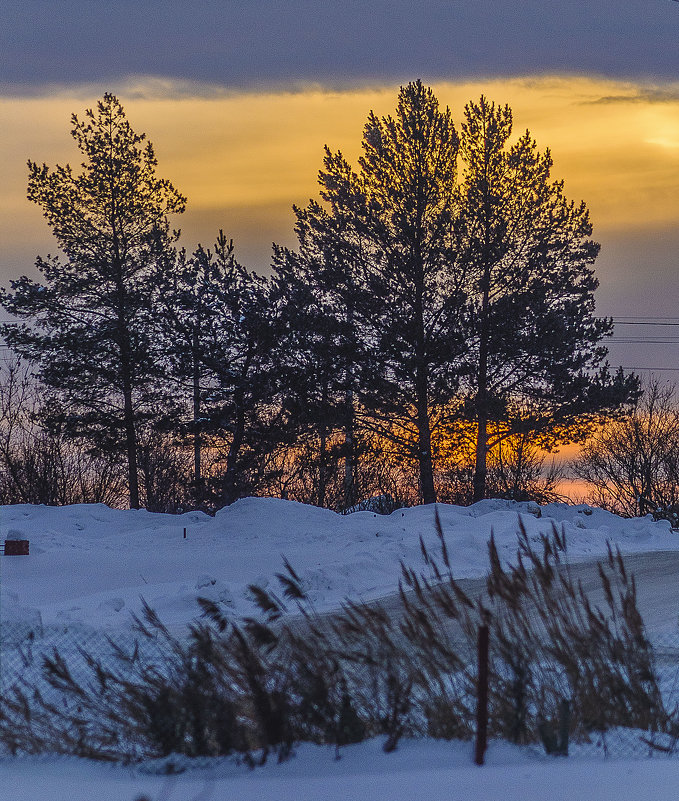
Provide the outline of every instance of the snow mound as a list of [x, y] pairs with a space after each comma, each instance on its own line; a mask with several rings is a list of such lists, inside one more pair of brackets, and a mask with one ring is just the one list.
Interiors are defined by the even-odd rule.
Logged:
[[[285, 557], [294, 568], [319, 611], [336, 607], [346, 596], [372, 598], [395, 591], [402, 561], [416, 569], [423, 567], [419, 538], [434, 552], [438, 548], [433, 505], [398, 510], [387, 516], [366, 511], [347, 515], [275, 498], [247, 498], [219, 511], [214, 518], [196, 511], [176, 516], [137, 510], [117, 510], [98, 504], [57, 507], [21, 505], [0, 508], [0, 540], [19, 535], [30, 541], [30, 557], [2, 557], [1, 612], [3, 639], [20, 640], [42, 625], [84, 625], [104, 630], [130, 628], [132, 613], [140, 615], [143, 597], [169, 626], [185, 626], [199, 614], [197, 596], [207, 597], [224, 604], [231, 615], [252, 613], [251, 583], [275, 587], [275, 574], [283, 570]], [[654, 522], [652, 518], [624, 519], [595, 507], [556, 504], [540, 507], [533, 503], [487, 500], [468, 507], [437, 505], [455, 577], [482, 577], [488, 569], [487, 542], [492, 531], [502, 560], [511, 561], [516, 554], [519, 519], [534, 542], [554, 527], [565, 530], [571, 561], [604, 557], [609, 543], [626, 554], [679, 549], [679, 538], [666, 521]]]

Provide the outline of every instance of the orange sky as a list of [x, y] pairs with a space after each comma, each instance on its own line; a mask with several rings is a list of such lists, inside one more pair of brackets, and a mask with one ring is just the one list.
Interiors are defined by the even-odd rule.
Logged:
[[[145, 130], [158, 151], [159, 172], [190, 198], [187, 213], [179, 220], [188, 247], [210, 242], [220, 226], [233, 236], [242, 260], [253, 267], [266, 267], [271, 240], [293, 244], [291, 206], [316, 194], [316, 179], [324, 143], [343, 150], [353, 162], [358, 154], [362, 127], [370, 108], [382, 115], [393, 111], [398, 85], [335, 92], [314, 88], [296, 92], [226, 92], [183, 84], [180, 91], [169, 82], [134, 83], [116, 88], [135, 130]], [[679, 83], [656, 86], [590, 78], [551, 76], [434, 84], [440, 103], [449, 105], [458, 121], [465, 102], [482, 94], [513, 107], [516, 132], [529, 128], [541, 147], [550, 146], [555, 160], [555, 176], [565, 178], [568, 196], [588, 202], [598, 237], [605, 245], [615, 232], [675, 230], [679, 214]], [[88, 87], [71, 89], [46, 97], [0, 97], [3, 193], [0, 197], [0, 279], [29, 270], [35, 255], [51, 246], [51, 238], [38, 210], [25, 201], [26, 158], [52, 163], [79, 160], [69, 135], [69, 115], [94, 104], [102, 92]]]
[[[261, 270], [267, 267], [272, 242], [294, 246], [292, 203], [303, 204], [317, 193], [316, 178], [326, 143], [355, 162], [359, 153], [362, 128], [370, 109], [381, 115], [393, 112], [399, 86], [395, 84], [333, 92], [313, 85], [300, 91], [232, 92], [186, 83], [136, 81], [109, 88], [121, 98], [135, 131], [145, 131], [157, 150], [159, 175], [170, 179], [188, 198], [187, 213], [176, 219], [187, 249], [212, 242], [220, 226], [235, 240], [238, 257], [247, 266]], [[547, 76], [433, 84], [441, 105], [450, 105], [454, 119], [460, 121], [464, 103], [481, 95], [513, 107], [516, 134], [529, 128], [542, 150], [549, 145], [554, 158], [554, 176], [565, 179], [568, 198], [587, 201], [602, 249], [596, 268], [601, 282], [598, 294], [598, 311], [612, 315], [648, 314], [678, 316], [677, 254], [679, 245], [679, 83], [649, 84], [581, 77]], [[25, 199], [27, 158], [53, 164], [80, 161], [69, 133], [71, 112], [81, 114], [104, 93], [101, 87], [74, 87], [47, 95], [0, 97], [0, 284], [31, 270], [36, 255], [54, 251], [54, 242], [38, 208]], [[636, 368], [657, 364], [679, 369], [677, 345], [632, 348], [612, 345], [610, 362]]]

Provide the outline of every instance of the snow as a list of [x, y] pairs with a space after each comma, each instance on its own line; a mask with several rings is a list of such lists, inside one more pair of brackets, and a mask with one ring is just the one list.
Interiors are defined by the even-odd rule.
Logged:
[[[108, 508], [100, 504], [58, 507], [20, 505], [1, 508], [0, 541], [10, 537], [30, 540], [30, 556], [2, 559], [2, 618], [14, 622], [39, 615], [44, 625], [77, 623], [109, 630], [130, 627], [130, 612], [140, 612], [142, 596], [169, 626], [184, 626], [196, 617], [198, 595], [222, 601], [234, 616], [253, 612], [247, 585], [254, 583], [269, 586], [287, 557], [319, 611], [336, 607], [346, 596], [372, 598], [395, 591], [402, 561], [415, 568], [422, 565], [419, 536], [435, 551], [434, 507], [422, 506], [400, 510], [386, 517], [365, 511], [347, 515], [274, 498], [247, 498], [219, 511], [214, 518], [196, 511], [177, 516]], [[590, 559], [605, 555], [608, 541], [625, 553], [679, 549], [679, 538], [666, 521], [655, 522], [650, 518], [626, 520], [599, 509], [561, 504], [547, 506], [491, 500], [468, 507], [438, 506], [456, 578], [484, 576], [488, 565], [487, 542], [492, 530], [502, 559], [511, 560], [516, 554], [519, 515], [532, 538], [564, 526], [571, 560]]]
[[676, 801], [679, 782], [679, 760], [661, 757], [641, 760], [607, 760], [588, 758], [546, 758], [536, 752], [492, 742], [483, 768], [473, 765], [471, 745], [420, 740], [403, 742], [396, 752], [385, 756], [377, 739], [358, 745], [346, 747], [340, 760], [335, 761], [332, 749], [306, 745], [299, 748], [295, 757], [279, 766], [273, 762], [252, 771], [225, 759], [173, 776], [145, 775], [142, 771], [72, 759], [15, 759], [0, 762], [1, 797], [17, 801], [130, 801], [144, 795], [152, 801], [344, 801], [543, 801]]
[[[197, 511], [177, 516], [111, 509], [100, 504], [59, 508], [21, 505], [0, 508], [0, 541], [11, 537], [30, 540], [30, 556], [0, 558], [0, 609], [3, 662], [16, 646], [49, 633], [130, 634], [133, 612], [140, 613], [143, 597], [169, 626], [181, 630], [199, 614], [198, 595], [220, 601], [229, 615], [238, 616], [254, 611], [247, 586], [252, 583], [273, 586], [286, 558], [298, 573], [318, 611], [335, 608], [346, 597], [375, 598], [395, 591], [402, 561], [417, 569], [423, 567], [419, 538], [436, 551], [434, 507], [421, 506], [382, 516], [367, 511], [346, 515], [278, 499], [250, 497], [222, 510], [213, 518]], [[100, 799], [104, 801], [131, 801], [146, 793], [152, 800], [215, 799], [390, 799], [545, 799], [675, 799], [679, 782], [679, 760], [666, 758], [615, 760], [588, 751], [560, 760], [545, 757], [538, 751], [493, 743], [484, 769], [472, 765], [470, 744], [422, 741], [402, 743], [395, 754], [383, 755], [380, 742], [374, 740], [344, 749], [341, 761], [335, 761], [332, 749], [301, 745], [292, 761], [251, 771], [228, 760], [214, 761], [171, 778], [143, 772], [141, 768], [106, 766], [73, 759], [20, 758], [0, 760], [0, 797], [18, 801]], [[466, 507], [438, 506], [455, 577], [482, 577], [488, 568], [487, 541], [492, 531], [502, 560], [515, 558], [519, 516], [532, 540], [563, 525], [572, 562], [605, 556], [609, 543], [626, 554], [679, 550], [679, 537], [665, 521], [654, 522], [650, 517], [626, 520], [596, 508], [555, 504], [548, 506], [493, 500]]]

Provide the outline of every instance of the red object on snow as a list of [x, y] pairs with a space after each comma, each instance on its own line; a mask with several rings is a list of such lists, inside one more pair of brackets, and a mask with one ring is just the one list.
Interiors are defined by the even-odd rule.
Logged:
[[14, 556], [29, 555], [29, 540], [5, 540], [4, 549], [4, 556]]

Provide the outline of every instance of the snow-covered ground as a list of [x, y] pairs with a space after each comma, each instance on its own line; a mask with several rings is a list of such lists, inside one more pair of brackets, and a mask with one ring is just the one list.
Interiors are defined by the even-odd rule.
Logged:
[[[396, 590], [402, 560], [415, 569], [422, 566], [419, 537], [436, 549], [433, 507], [416, 507], [381, 516], [365, 511], [347, 516], [278, 499], [243, 499], [211, 518], [199, 512], [173, 516], [87, 505], [58, 508], [15, 506], [0, 509], [0, 540], [15, 538], [30, 540], [29, 557], [0, 557], [0, 614], [3, 657], [31, 633], [38, 639], [46, 632], [130, 632], [132, 612], [140, 612], [142, 596], [172, 627], [183, 627], [198, 615], [197, 595], [221, 601], [234, 617], [252, 612], [248, 584], [270, 585], [286, 557], [301, 577], [319, 611], [334, 608], [346, 597], [374, 598]], [[337, 763], [331, 749], [302, 746], [293, 760], [252, 772], [225, 761], [169, 778], [118, 767], [107, 767], [74, 760], [20, 759], [0, 761], [0, 797], [13, 801], [91, 800], [124, 801], [145, 793], [154, 801], [179, 801], [195, 799], [391, 799], [562, 799], [675, 799], [679, 793], [679, 759], [606, 760], [594, 753], [575, 755], [566, 760], [547, 759], [538, 752], [493, 744], [486, 768], [473, 767], [469, 745], [423, 741], [403, 743], [396, 754], [384, 755], [377, 740], [346, 749]], [[468, 508], [438, 506], [455, 576], [461, 578], [482, 576], [487, 570], [487, 540], [492, 530], [502, 558], [508, 560], [516, 554], [519, 514], [532, 538], [564, 525], [571, 561], [594, 559], [605, 555], [608, 542], [626, 554], [679, 550], [679, 536], [665, 523], [645, 519], [624, 520], [601, 510], [558, 504], [543, 507], [499, 501], [486, 501]]]
[[[301, 578], [318, 610], [334, 608], [345, 596], [371, 598], [396, 591], [402, 561], [415, 568], [422, 566], [419, 536], [435, 551], [434, 509], [429, 505], [400, 510], [387, 517], [364, 511], [345, 516], [327, 510], [272, 498], [244, 499], [210, 517], [200, 512], [178, 516], [112, 509], [102, 505], [55, 507], [19, 505], [0, 509], [0, 539], [15, 538], [30, 540], [30, 556], [0, 559], [2, 621], [36, 620], [38, 613], [43, 625], [84, 625], [107, 629], [128, 628], [132, 611], [139, 612], [142, 596], [169, 626], [189, 623], [198, 613], [197, 595], [221, 601], [235, 616], [253, 611], [247, 588], [252, 583], [268, 586], [287, 558]], [[679, 535], [670, 530], [669, 523], [648, 518], [626, 520], [599, 509], [561, 504], [545, 506], [492, 500], [466, 507], [438, 506], [455, 576], [459, 578], [484, 576], [488, 565], [487, 542], [492, 530], [501, 556], [508, 560], [516, 555], [519, 514], [532, 537], [564, 525], [571, 560], [601, 558], [609, 541], [626, 553], [679, 549]]]
[[403, 741], [395, 753], [384, 755], [379, 741], [375, 740], [344, 748], [341, 760], [335, 761], [332, 749], [306, 745], [299, 748], [295, 757], [279, 766], [273, 762], [253, 771], [224, 760], [174, 776], [148, 775], [142, 771], [72, 759], [20, 759], [0, 761], [0, 797], [9, 801], [136, 801], [142, 797], [154, 801], [676, 801], [679, 791], [679, 759], [662, 757], [623, 760], [592, 757], [547, 758], [532, 750], [492, 742], [483, 768], [472, 763], [472, 747], [468, 744], [433, 741]]

